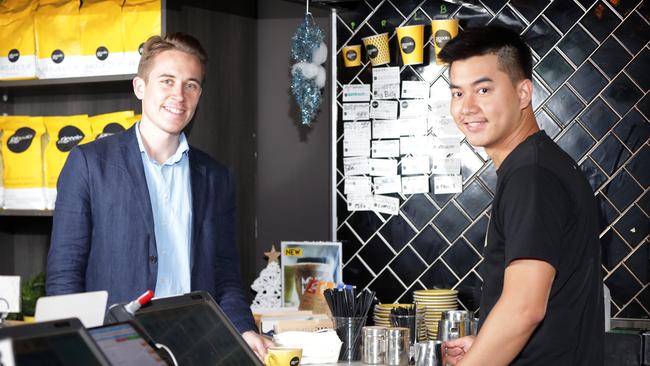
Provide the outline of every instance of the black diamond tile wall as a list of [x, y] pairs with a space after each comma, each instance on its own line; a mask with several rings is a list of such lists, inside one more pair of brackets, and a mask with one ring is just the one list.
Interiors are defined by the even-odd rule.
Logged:
[[559, 43], [560, 50], [576, 65], [580, 64], [597, 48], [597, 44], [581, 26], [576, 26], [565, 35]]
[[636, 54], [642, 47], [646, 45], [650, 36], [650, 27], [646, 21], [641, 16], [636, 13], [634, 13], [629, 16], [615, 32], [616, 36], [631, 53]]
[[[363, 37], [387, 31], [391, 38], [391, 66], [399, 66], [402, 80], [423, 80], [432, 85], [448, 75], [445, 68], [431, 63], [433, 53], [430, 27], [425, 30], [425, 64], [403, 67], [396, 44], [395, 27], [404, 24], [430, 24], [431, 19], [456, 17], [462, 29], [488, 24], [500, 24], [518, 30], [534, 49], [533, 107], [539, 124], [579, 165], [594, 190], [600, 211], [604, 282], [611, 290], [613, 317], [650, 318], [649, 226], [650, 218], [650, 95], [650, 74], [647, 69], [650, 62], [650, 6], [648, 1], [626, 0], [477, 0], [467, 6], [436, 0], [367, 0], [358, 3], [357, 8], [337, 13], [337, 50], [346, 44], [360, 44]], [[337, 90], [339, 94], [337, 150], [337, 237], [344, 245], [344, 279], [358, 287], [376, 290], [381, 302], [412, 302], [412, 291], [425, 288], [458, 288], [461, 307], [478, 311], [484, 267], [481, 256], [489, 215], [489, 209], [496, 185], [496, 170], [486, 155], [475, 152], [466, 142], [462, 143], [463, 192], [456, 194], [391, 195], [400, 199], [400, 214], [395, 216], [370, 212], [349, 212], [345, 202], [342, 160], [341, 91], [344, 84], [368, 84], [372, 82], [372, 70], [363, 51], [363, 67], [344, 68], [341, 55], [337, 55]]]
[[628, 76], [624, 74], [620, 74], [607, 86], [603, 92], [603, 99], [610, 104], [617, 113], [622, 116], [643, 96], [643, 92], [634, 84]]
[[390, 264], [390, 267], [397, 276], [409, 287], [421, 274], [425, 270], [427, 266], [418, 256], [414, 250], [407, 246]]
[[650, 87], [650, 74], [646, 71], [647, 65], [650, 65], [650, 51], [648, 48], [644, 48], [638, 56], [629, 64], [625, 70], [630, 77], [642, 90], [642, 91], [647, 92]]
[[614, 37], [610, 36], [606, 40], [597, 50], [591, 58], [594, 63], [612, 80], [618, 73], [632, 58], [632, 56]]
[[563, 33], [567, 32], [583, 14], [583, 10], [576, 4], [572, 1], [558, 1], [556, 0], [548, 7], [544, 13], [547, 18]]
[[650, 137], [650, 125], [647, 120], [636, 110], [633, 109], [620, 121], [613, 131], [616, 136], [623, 141], [630, 150], [634, 152], [646, 142]]
[[[624, 213], [620, 220], [618, 220], [614, 227], [629, 245], [635, 246], [643, 241], [648, 236], [649, 226], [650, 224], [646, 215], [636, 206], [632, 206], [628, 211]], [[650, 258], [646, 254], [646, 259]]]
[[589, 60], [579, 67], [577, 71], [573, 74], [569, 80], [569, 84], [574, 88], [583, 99], [590, 100], [594, 98], [607, 84], [607, 80], [593, 64]]
[[442, 235], [437, 232], [432, 226], [427, 225], [412, 242], [411, 245], [424, 260], [429, 264], [433, 263], [449, 246], [449, 244]]

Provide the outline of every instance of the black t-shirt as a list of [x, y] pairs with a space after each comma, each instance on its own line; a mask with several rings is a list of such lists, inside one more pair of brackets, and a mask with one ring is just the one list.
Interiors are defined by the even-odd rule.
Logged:
[[512, 365], [603, 365], [604, 316], [600, 250], [598, 235], [598, 209], [591, 187], [575, 162], [542, 131], [529, 137], [510, 153], [497, 171], [497, 184], [484, 251], [484, 281], [480, 311], [482, 324], [502, 293], [505, 268], [515, 259], [536, 259], [550, 263], [556, 271], [549, 298], [546, 315]]

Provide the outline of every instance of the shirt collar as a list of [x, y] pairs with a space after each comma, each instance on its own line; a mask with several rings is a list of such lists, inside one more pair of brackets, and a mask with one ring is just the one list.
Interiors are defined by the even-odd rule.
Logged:
[[[179, 144], [176, 151], [163, 165], [172, 165], [177, 163], [186, 155], [189, 150], [189, 146], [184, 132], [181, 132], [179, 136]], [[146, 156], [150, 161], [155, 162], [153, 159], [151, 159], [145, 149], [139, 129], [141, 121], [138, 121], [135, 127], [137, 140], [140, 152]]]

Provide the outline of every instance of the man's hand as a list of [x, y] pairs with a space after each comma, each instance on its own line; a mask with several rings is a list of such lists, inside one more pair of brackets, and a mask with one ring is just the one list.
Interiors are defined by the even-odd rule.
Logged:
[[444, 343], [444, 352], [446, 352], [446, 357], [445, 359], [448, 364], [454, 365], [462, 359], [466, 352], [468, 352], [474, 342], [475, 338], [474, 336], [467, 336], [457, 339], [448, 341]]
[[246, 342], [249, 346], [259, 358], [263, 361], [267, 353], [267, 348], [274, 346], [273, 342], [269, 339], [261, 335], [254, 331], [247, 331], [241, 334]]

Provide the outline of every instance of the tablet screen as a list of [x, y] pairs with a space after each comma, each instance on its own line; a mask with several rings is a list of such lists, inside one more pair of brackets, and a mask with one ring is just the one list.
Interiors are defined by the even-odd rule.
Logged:
[[225, 365], [261, 365], [255, 354], [251, 351], [214, 302], [206, 296], [202, 297], [192, 296], [154, 300], [149, 308], [144, 307], [136, 313], [137, 320], [147, 332], [155, 341], [166, 345], [172, 350], [180, 365], [212, 365], [216, 366]]
[[12, 339], [14, 356], [17, 366], [57, 366], [62, 365], [77, 366], [110, 365], [108, 361], [97, 345], [79, 320], [75, 318], [0, 328], [0, 339], [8, 338]]
[[113, 365], [163, 366], [167, 365], [147, 341], [128, 323], [122, 323], [88, 330], [90, 334]]
[[33, 366], [84, 365], [102, 365], [88, 347], [85, 341], [77, 333], [22, 339], [13, 339], [13, 345], [14, 355], [17, 366]]

